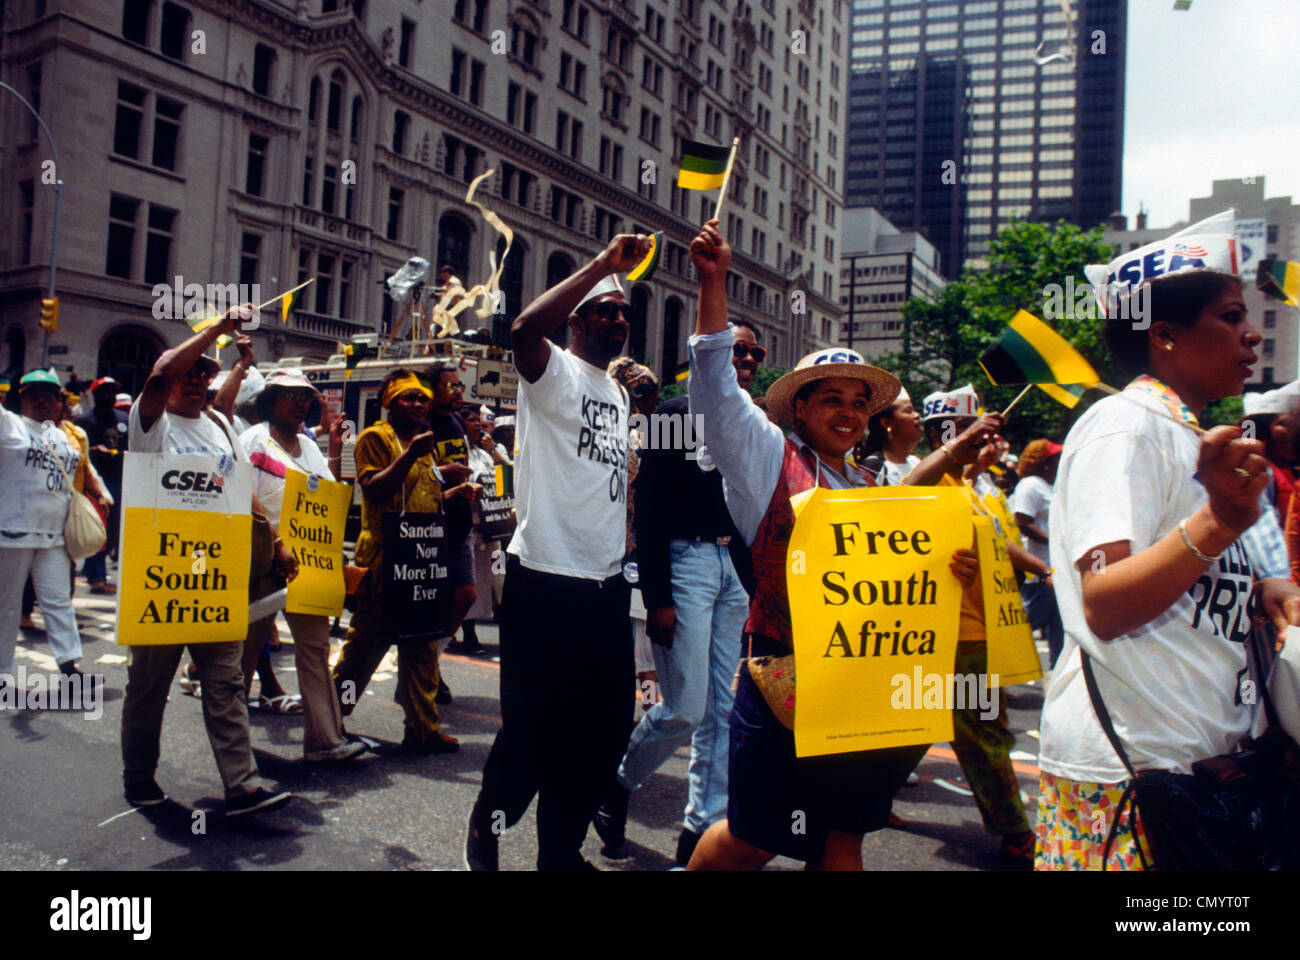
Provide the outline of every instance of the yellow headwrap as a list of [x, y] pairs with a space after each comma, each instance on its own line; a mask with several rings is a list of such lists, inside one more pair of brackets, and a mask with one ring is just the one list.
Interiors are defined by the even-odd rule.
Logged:
[[433, 395], [431, 390], [413, 374], [408, 374], [391, 382], [385, 390], [381, 398], [381, 404], [383, 408], [388, 408], [395, 397], [410, 390], [416, 390], [422, 393], [431, 400]]

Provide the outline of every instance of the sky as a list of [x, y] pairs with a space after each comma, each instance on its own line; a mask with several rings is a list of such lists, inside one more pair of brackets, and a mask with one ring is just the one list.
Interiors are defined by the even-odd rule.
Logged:
[[1132, 227], [1140, 203], [1145, 204], [1152, 228], [1188, 218], [1188, 200], [1210, 195], [1213, 180], [1263, 175], [1266, 197], [1289, 195], [1300, 204], [1300, 0], [1192, 0], [1190, 11], [1174, 11], [1174, 0], [1129, 0], [1122, 209]]

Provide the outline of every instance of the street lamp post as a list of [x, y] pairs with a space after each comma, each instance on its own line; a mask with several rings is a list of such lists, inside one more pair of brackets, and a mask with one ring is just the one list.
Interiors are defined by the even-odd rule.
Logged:
[[[56, 280], [61, 204], [62, 181], [59, 175], [59, 166], [57, 150], [50, 131], [35, 108], [16, 89], [0, 81], [0, 87], [12, 93], [28, 110], [36, 120], [48, 140], [54, 165], [55, 205], [48, 279], [48, 298], [56, 297]], [[41, 369], [47, 369], [49, 365], [49, 347], [50, 331], [44, 328], [42, 340], [42, 352]]]

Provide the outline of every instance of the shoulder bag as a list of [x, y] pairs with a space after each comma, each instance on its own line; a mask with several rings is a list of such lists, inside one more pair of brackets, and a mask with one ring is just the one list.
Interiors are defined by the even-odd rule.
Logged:
[[66, 483], [71, 496], [64, 528], [65, 547], [72, 560], [81, 560], [94, 555], [104, 548], [107, 538], [106, 526], [97, 508], [87, 495], [76, 490], [72, 480], [56, 453], [42, 440], [55, 462]]
[[[1155, 862], [1149, 865], [1139, 843], [1138, 854], [1144, 868], [1165, 871], [1213, 870], [1218, 871], [1290, 870], [1300, 869], [1300, 748], [1279, 726], [1266, 681], [1258, 683], [1269, 725], [1260, 738], [1243, 740], [1239, 750], [1193, 763], [1190, 776], [1159, 770], [1135, 771], [1116, 732], [1098, 687], [1090, 656], [1081, 650], [1082, 667], [1089, 696], [1102, 728], [1131, 777], [1117, 807], [1102, 851], [1104, 871], [1126, 805], [1135, 831], [1139, 816]], [[1251, 637], [1258, 658], [1258, 630]]]

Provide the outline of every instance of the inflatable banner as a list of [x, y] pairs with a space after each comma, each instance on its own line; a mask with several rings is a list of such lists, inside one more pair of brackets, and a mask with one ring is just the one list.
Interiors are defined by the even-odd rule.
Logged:
[[801, 757], [945, 741], [953, 736], [951, 692], [962, 589], [949, 568], [953, 551], [971, 544], [971, 507], [963, 490], [931, 487], [888, 487], [848, 491], [815, 490], [797, 499], [797, 518], [789, 547], [787, 579], [795, 641], [796, 698], [794, 727], [796, 754]]
[[234, 641], [244, 641], [248, 624], [252, 480], [250, 465], [226, 459], [224, 463], [207, 456], [126, 453], [124, 463], [120, 578], [117, 629], [119, 645], [146, 645]]
[[990, 685], [1008, 686], [1036, 679], [1042, 675], [1040, 661], [1004, 537], [996, 528], [993, 520], [984, 516], [975, 516], [988, 656], [987, 672]]
[[352, 494], [352, 486], [288, 469], [282, 504], [279, 531], [284, 544], [298, 560], [298, 575], [288, 584], [285, 611], [291, 613], [337, 616], [342, 612], [345, 593], [343, 574], [342, 546], [347, 513]]

